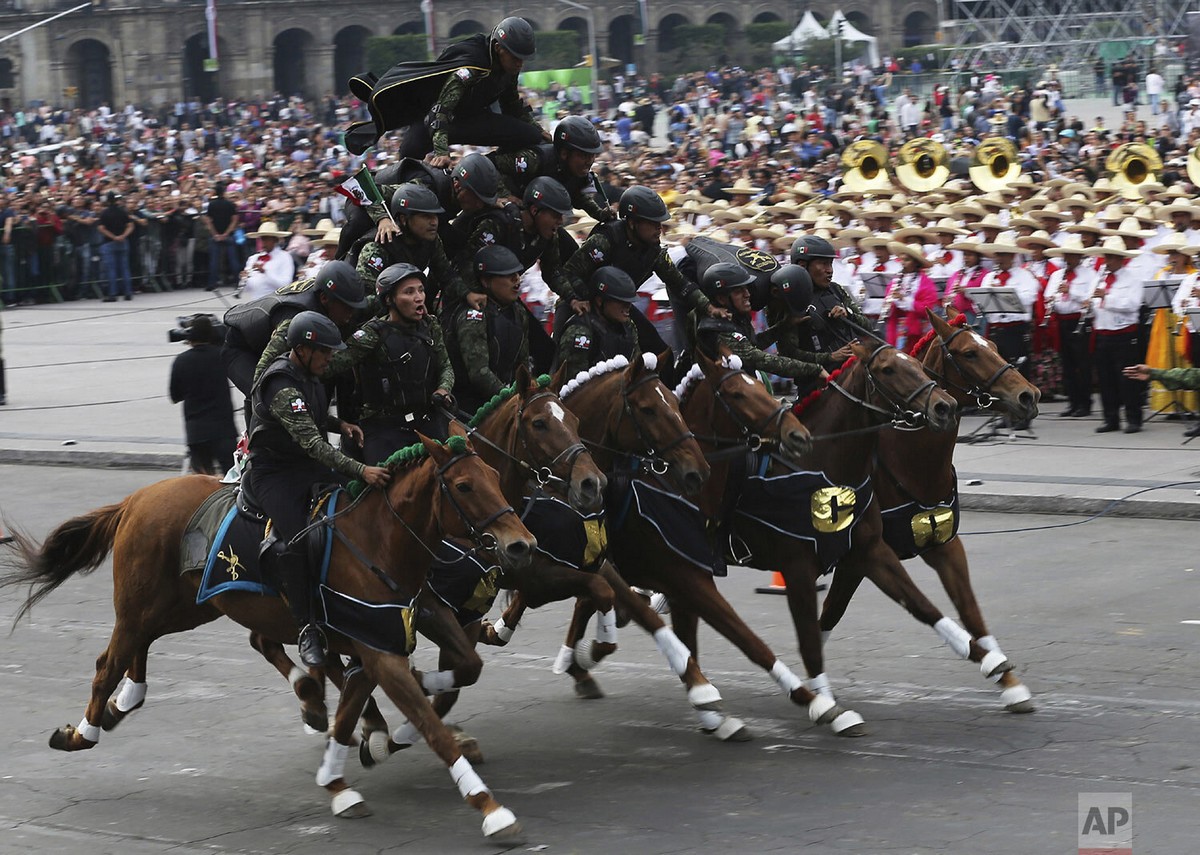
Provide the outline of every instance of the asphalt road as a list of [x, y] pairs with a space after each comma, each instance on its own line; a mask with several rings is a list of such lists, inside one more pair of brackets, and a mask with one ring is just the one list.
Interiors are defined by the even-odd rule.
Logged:
[[[508, 649], [486, 652], [484, 677], [452, 717], [478, 736], [488, 759], [478, 772], [527, 829], [528, 842], [516, 850], [555, 853], [779, 852], [1008, 854], [1076, 853], [1078, 793], [1133, 793], [1134, 853], [1192, 852], [1200, 777], [1196, 752], [1200, 680], [1195, 663], [1200, 614], [1191, 562], [1194, 523], [1109, 520], [1050, 531], [968, 538], [976, 587], [994, 631], [1035, 694], [1039, 711], [1022, 717], [1003, 712], [993, 686], [878, 592], [865, 586], [829, 645], [829, 668], [839, 699], [865, 716], [870, 735], [842, 740], [808, 724], [802, 710], [785, 702], [772, 682], [711, 632], [701, 631], [702, 666], [724, 694], [727, 710], [747, 720], [758, 738], [726, 745], [697, 733], [681, 690], [646, 635], [624, 630], [621, 653], [595, 673], [609, 696], [596, 702], [576, 700], [566, 679], [549, 673], [567, 615], [565, 605], [531, 613]], [[97, 656], [111, 628], [111, 580], [106, 567], [66, 583], [8, 637], [0, 661], [0, 719], [9, 730], [0, 765], [0, 852], [78, 853], [479, 853], [493, 851], [434, 755], [419, 746], [368, 772], [351, 760], [349, 776], [376, 811], [367, 820], [336, 820], [313, 778], [323, 750], [321, 739], [303, 734], [289, 689], [246, 643], [247, 632], [226, 620], [158, 643], [151, 654], [147, 704], [91, 751], [67, 755], [46, 747], [49, 732], [81, 717]], [[0, 466], [0, 513], [34, 533], [161, 477], [161, 473]], [[783, 598], [753, 594], [766, 575], [735, 569], [721, 587], [751, 624], [798, 671], [798, 657]], [[965, 531], [1051, 525], [1069, 520], [1056, 517], [970, 514]], [[919, 583], [940, 605], [947, 602], [929, 570], [913, 569]], [[10, 623], [19, 597], [10, 590], [0, 598], [0, 620]], [[431, 663], [427, 646], [415, 658]]]

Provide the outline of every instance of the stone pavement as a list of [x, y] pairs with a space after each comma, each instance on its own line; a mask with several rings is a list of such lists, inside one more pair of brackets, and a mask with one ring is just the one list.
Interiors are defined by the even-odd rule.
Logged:
[[[3, 347], [8, 373], [8, 405], [0, 408], [0, 462], [134, 469], [181, 470], [185, 455], [181, 410], [166, 397], [171, 362], [185, 345], [168, 343], [167, 334], [177, 315], [206, 310], [221, 315], [225, 306], [217, 295], [192, 291], [137, 295], [133, 301], [105, 304], [93, 300], [4, 311]], [[1146, 491], [1113, 507], [1111, 513], [1140, 517], [1200, 519], [1200, 441], [1183, 445], [1184, 422], [1153, 418], [1141, 434], [1094, 434], [1099, 419], [1057, 419], [1063, 404], [1046, 403], [1031, 435], [1007, 436], [976, 444], [959, 444], [956, 457], [964, 508], [1020, 512], [1092, 514], [1137, 491]], [[964, 418], [963, 434], [984, 425], [981, 417]]]

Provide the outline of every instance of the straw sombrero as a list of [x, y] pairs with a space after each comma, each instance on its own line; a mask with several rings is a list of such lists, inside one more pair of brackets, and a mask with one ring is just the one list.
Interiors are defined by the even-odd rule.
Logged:
[[260, 225], [259, 231], [248, 233], [245, 237], [252, 238], [269, 238], [282, 239], [290, 237], [290, 233], [279, 228], [274, 221], [269, 220]]

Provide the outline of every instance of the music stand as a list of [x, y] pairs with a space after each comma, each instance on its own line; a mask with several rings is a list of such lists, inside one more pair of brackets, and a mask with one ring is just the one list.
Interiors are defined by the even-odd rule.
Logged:
[[[1171, 310], [1175, 294], [1184, 276], [1175, 276], [1143, 281], [1142, 306], [1151, 314], [1160, 309]], [[1147, 422], [1165, 413], [1167, 417], [1188, 418], [1194, 414], [1172, 396], [1169, 401], [1146, 418]], [[1171, 346], [1171, 367], [1175, 367], [1175, 347]]]
[[[963, 292], [975, 304], [979, 317], [987, 321], [989, 316], [1005, 314], [1025, 314], [1027, 310], [1014, 286], [979, 286]], [[982, 425], [960, 441], [972, 444], [994, 440], [1003, 436], [998, 426], [1004, 418], [998, 414], [992, 416]], [[1030, 428], [1026, 428], [1027, 436], [1022, 437], [1015, 431], [1010, 431], [1007, 435], [1008, 439], [1026, 438], [1037, 439]]]

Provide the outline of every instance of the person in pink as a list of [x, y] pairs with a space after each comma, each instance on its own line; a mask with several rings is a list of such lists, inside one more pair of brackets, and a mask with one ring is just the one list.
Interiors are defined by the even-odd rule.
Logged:
[[926, 272], [931, 263], [920, 246], [894, 242], [890, 246], [892, 254], [901, 262], [901, 272], [890, 282], [884, 302], [885, 306], [891, 305], [887, 317], [886, 337], [889, 343], [903, 350], [911, 343], [916, 341], [929, 327], [925, 311], [939, 305], [939, 295], [936, 285]]
[[968, 237], [949, 245], [947, 249], [962, 252], [962, 266], [950, 276], [942, 300], [943, 309], [947, 309], [951, 306], [959, 312], [967, 315], [969, 325], [974, 326], [976, 321], [975, 308], [967, 293], [968, 289], [978, 287], [988, 271], [983, 262], [982, 256], [979, 251], [982, 241], [974, 237]]

